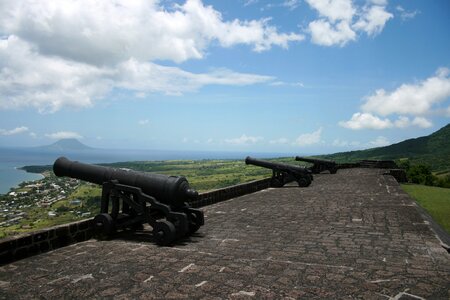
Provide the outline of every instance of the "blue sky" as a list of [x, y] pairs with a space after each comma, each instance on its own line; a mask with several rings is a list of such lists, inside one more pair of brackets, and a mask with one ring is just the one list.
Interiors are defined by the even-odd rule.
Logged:
[[450, 2], [446, 0], [420, 1], [281, 0], [277, 1], [248, 0], [210, 1], [87, 1], [0, 1], [0, 146], [33, 146], [49, 144], [61, 138], [75, 138], [92, 147], [111, 148], [272, 152], [307, 154], [328, 153], [382, 146], [431, 133], [450, 122]]

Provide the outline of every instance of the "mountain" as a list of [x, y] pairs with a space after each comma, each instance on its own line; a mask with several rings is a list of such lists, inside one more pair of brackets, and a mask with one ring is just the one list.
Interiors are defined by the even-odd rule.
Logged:
[[75, 151], [92, 150], [94, 149], [82, 143], [76, 139], [73, 139], [70, 138], [66, 139], [62, 139], [52, 144], [44, 146], [38, 147], [37, 148], [38, 150], [47, 151]]
[[392, 159], [394, 160], [408, 158], [412, 164], [427, 164], [435, 171], [441, 171], [450, 169], [450, 124], [449, 124], [439, 130], [427, 136], [407, 140], [387, 146], [357, 151], [344, 152], [321, 156], [321, 157], [334, 160], [338, 162], [348, 162], [365, 159], [374, 159], [383, 160]]

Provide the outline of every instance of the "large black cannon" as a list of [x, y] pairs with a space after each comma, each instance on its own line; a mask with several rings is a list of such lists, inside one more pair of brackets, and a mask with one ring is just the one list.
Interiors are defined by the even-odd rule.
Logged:
[[248, 156], [245, 160], [245, 163], [270, 169], [272, 169], [272, 175], [271, 186], [277, 187], [281, 187], [290, 182], [296, 181], [300, 187], [306, 187], [310, 185], [313, 179], [311, 171], [303, 167], [290, 165], [281, 163], [273, 162], [252, 158]]
[[308, 158], [297, 156], [295, 158], [296, 161], [301, 161], [311, 163], [314, 165], [309, 169], [315, 174], [318, 174], [324, 171], [328, 170], [331, 174], [335, 174], [337, 172], [338, 168], [338, 167], [335, 161], [326, 160], [318, 159]]
[[102, 185], [102, 193], [100, 214], [94, 217], [96, 232], [99, 237], [109, 237], [117, 230], [131, 229], [140, 227], [147, 222], [153, 229], [153, 235], [157, 244], [168, 245], [178, 238], [194, 233], [204, 224], [204, 216], [201, 210], [191, 208], [188, 203], [199, 195], [196, 191], [190, 188], [189, 184], [185, 177], [164, 175], [86, 164], [70, 160], [64, 157], [60, 157], [54, 162], [53, 169], [56, 176], [65, 176], [82, 180], [97, 184]]

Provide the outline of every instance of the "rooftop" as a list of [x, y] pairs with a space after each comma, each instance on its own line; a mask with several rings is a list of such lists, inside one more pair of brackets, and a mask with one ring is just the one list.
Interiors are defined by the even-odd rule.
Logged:
[[150, 234], [119, 235], [116, 239], [107, 241], [89, 240], [8, 264], [0, 268], [0, 298], [46, 298], [50, 299], [107, 297], [139, 299], [156, 298], [255, 298], [301, 298], [428, 299], [448, 299], [450, 295], [450, 256], [441, 245], [430, 224], [423, 219], [414, 201], [403, 192], [393, 177], [385, 175], [378, 169], [343, 169], [335, 175], [325, 174], [317, 175], [309, 188], [291, 186], [275, 189], [269, 189], [205, 207], [205, 225], [193, 236], [171, 247], [160, 247], [153, 244]]

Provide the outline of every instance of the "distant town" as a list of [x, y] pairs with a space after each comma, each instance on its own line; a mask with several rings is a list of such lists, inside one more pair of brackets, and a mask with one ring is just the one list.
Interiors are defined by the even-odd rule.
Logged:
[[[72, 197], [68, 197], [83, 185], [88, 185], [90, 184], [80, 182], [80, 180], [68, 178], [59, 178], [55, 176], [50, 172], [46, 172], [43, 179], [32, 182], [23, 182], [16, 188], [11, 189], [9, 193], [0, 196], [0, 237], [8, 235], [6, 228], [10, 229], [14, 233], [18, 233], [32, 229], [37, 229], [49, 224], [49, 220], [65, 215], [65, 219], [69, 221], [91, 216], [91, 212], [87, 210], [86, 206], [83, 207], [83, 200]], [[61, 205], [52, 205], [61, 201]]]

